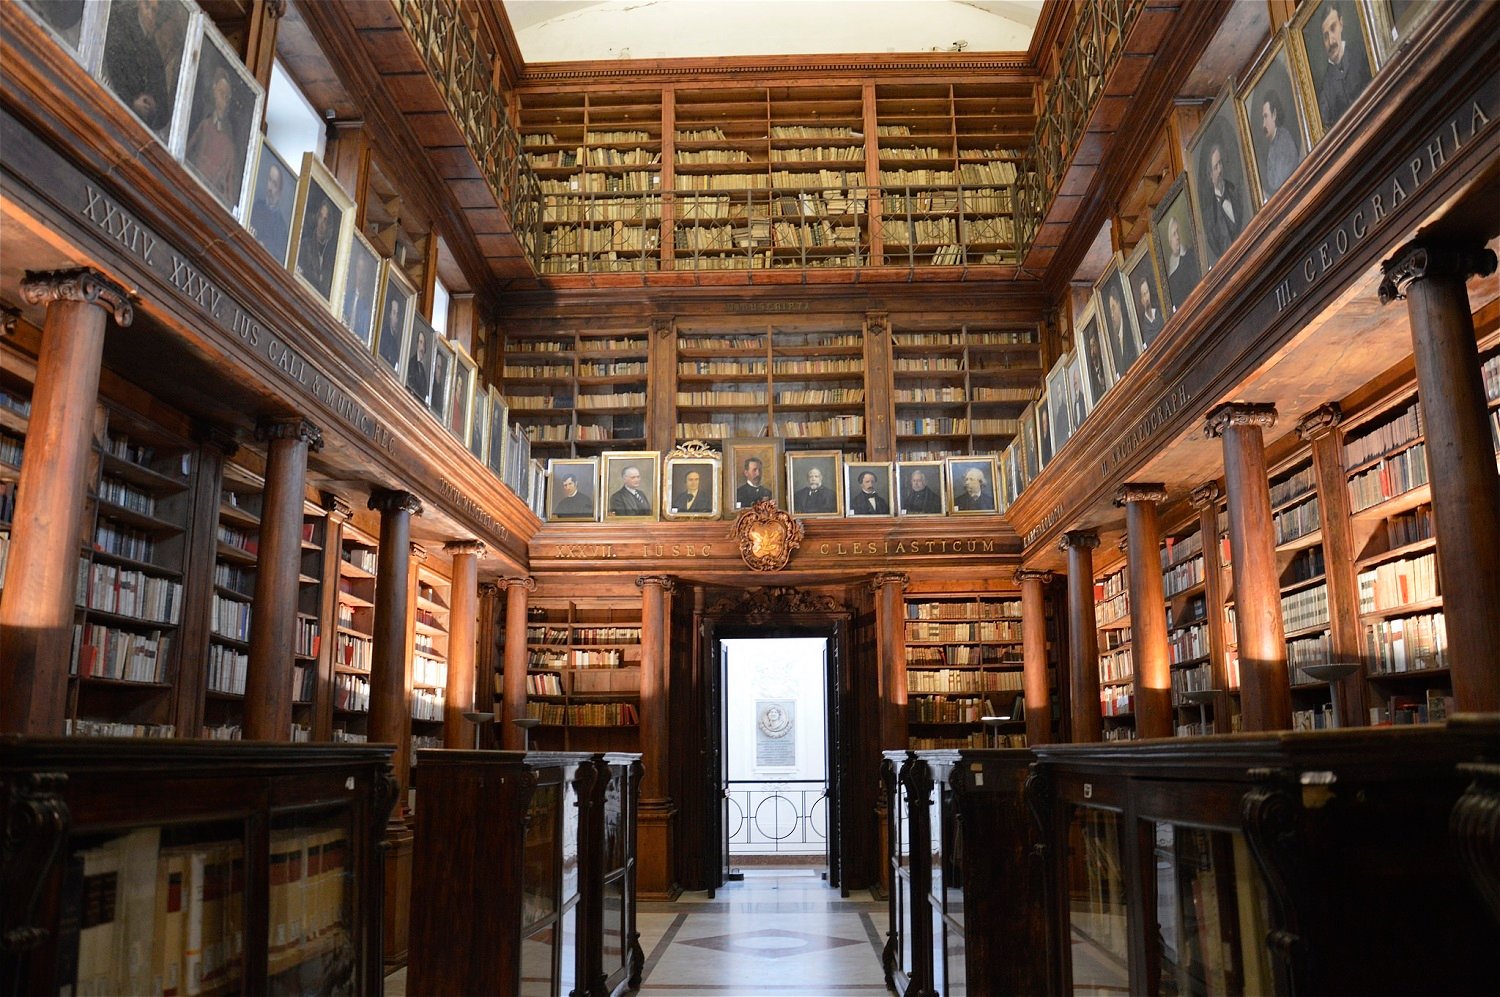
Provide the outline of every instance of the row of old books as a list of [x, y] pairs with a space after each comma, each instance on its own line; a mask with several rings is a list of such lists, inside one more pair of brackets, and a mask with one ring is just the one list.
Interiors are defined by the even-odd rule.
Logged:
[[1208, 629], [1206, 622], [1198, 622], [1168, 631], [1168, 652], [1169, 664], [1176, 665], [1206, 656], [1210, 653]]
[[921, 697], [910, 700], [908, 704], [908, 721], [920, 723], [978, 723], [983, 716], [993, 715], [993, 709], [988, 699], [974, 698], [950, 699]]
[[1329, 622], [1329, 612], [1327, 583], [1283, 595], [1281, 600], [1284, 629], [1289, 632], [1305, 629], [1309, 627], [1325, 625]]
[[1357, 582], [1360, 613], [1368, 613], [1391, 609], [1436, 598], [1439, 594], [1436, 555], [1430, 552], [1411, 559], [1387, 562], [1358, 573]]
[[223, 561], [216, 561], [214, 573], [214, 585], [247, 597], [252, 597], [255, 580], [255, 570]]
[[906, 635], [908, 640], [959, 643], [979, 641], [1017, 641], [1021, 639], [1021, 620], [1006, 618], [955, 623], [915, 620], [908, 618]]
[[148, 516], [155, 516], [155, 495], [121, 480], [106, 476], [101, 479], [98, 490], [99, 500]]
[[1402, 618], [1376, 621], [1365, 626], [1365, 655], [1367, 672], [1372, 675], [1398, 673], [1447, 667], [1447, 640], [1445, 619], [1441, 611]]
[[1270, 484], [1270, 501], [1273, 506], [1281, 506], [1306, 493], [1312, 492], [1316, 483], [1314, 467], [1309, 463], [1287, 476]]
[[1388, 453], [1419, 438], [1423, 431], [1419, 405], [1414, 399], [1410, 404], [1379, 425], [1362, 431], [1359, 435], [1346, 435], [1343, 450], [1345, 467], [1351, 468], [1364, 463], [1380, 455]]
[[182, 584], [178, 581], [146, 574], [141, 571], [103, 563], [94, 563], [83, 557], [79, 565], [79, 593], [83, 596], [87, 608], [148, 621], [172, 624], [179, 623], [182, 599]]
[[1318, 497], [1315, 493], [1306, 501], [1287, 509], [1277, 512], [1273, 516], [1273, 528], [1275, 543], [1279, 545], [1290, 542], [1317, 531], [1321, 528]]
[[412, 682], [418, 685], [434, 687], [446, 687], [447, 669], [447, 662], [420, 652], [414, 652], [412, 662]]
[[319, 619], [307, 616], [298, 616], [294, 638], [294, 654], [305, 657], [315, 657], [319, 654], [321, 642]]
[[164, 681], [166, 661], [170, 647], [170, 637], [157, 629], [141, 633], [121, 630], [99, 624], [80, 624], [74, 626], [74, 642], [70, 671], [74, 675], [131, 682], [158, 683]]
[[1166, 569], [1163, 573], [1164, 594], [1166, 598], [1172, 598], [1205, 581], [1205, 559], [1202, 554], [1200, 544], [1198, 553]]
[[246, 530], [226, 525], [221, 523], [218, 527], [218, 541], [247, 554], [258, 554], [258, 533], [253, 530]]
[[335, 635], [335, 662], [345, 667], [366, 672], [370, 671], [373, 657], [373, 642], [371, 638], [340, 632]]
[[248, 669], [248, 654], [220, 644], [209, 644], [206, 670], [207, 688], [211, 691], [242, 696], [245, 691], [246, 674]]
[[1184, 705], [1183, 693], [1208, 691], [1214, 688], [1211, 664], [1205, 662], [1194, 666], [1171, 670], [1171, 679], [1174, 704]]
[[416, 688], [409, 693], [410, 715], [413, 719], [438, 722], [443, 721], [444, 711], [444, 690]]
[[773, 365], [773, 373], [777, 375], [811, 373], [815, 374], [834, 373], [862, 373], [864, 368], [863, 360], [855, 358], [821, 359], [806, 360], [777, 358]]
[[252, 607], [250, 603], [222, 596], [216, 593], [212, 596], [211, 615], [210, 620], [212, 633], [225, 638], [238, 641], [248, 641], [251, 623]]
[[846, 437], [863, 436], [864, 417], [855, 415], [833, 416], [823, 420], [787, 421], [779, 424], [782, 438], [793, 439], [831, 437]]
[[1099, 654], [1099, 676], [1101, 682], [1113, 682], [1131, 678], [1133, 674], [1133, 657], [1131, 648], [1127, 646], [1118, 648]]
[[337, 673], [333, 677], [334, 699], [333, 705], [334, 709], [348, 712], [369, 713], [370, 689], [369, 680], [360, 675]]
[[1428, 480], [1428, 469], [1425, 454], [1425, 443], [1419, 443], [1384, 460], [1370, 469], [1349, 479], [1348, 488], [1353, 511], [1358, 512], [1426, 484]]
[[154, 561], [155, 543], [151, 534], [143, 531], [100, 521], [95, 525], [94, 546], [97, 551], [141, 562], [150, 562]]
[[983, 691], [982, 673], [973, 669], [942, 668], [944, 669], [925, 669], [907, 670], [907, 689], [909, 693], [958, 693]]
[[1100, 690], [1101, 711], [1103, 716], [1110, 717], [1134, 713], [1134, 683], [1130, 682], [1120, 685], [1105, 687]]
[[1294, 686], [1312, 684], [1318, 682], [1303, 670], [1304, 665], [1325, 663], [1331, 660], [1331, 637], [1327, 632], [1288, 640], [1286, 644], [1290, 684]]
[[560, 674], [550, 673], [532, 673], [527, 675], [526, 687], [528, 695], [559, 696], [564, 695]]
[[571, 704], [566, 707], [566, 721], [569, 726], [634, 726], [639, 724], [638, 713], [634, 704], [630, 703], [614, 702], [616, 703], [597, 703]]

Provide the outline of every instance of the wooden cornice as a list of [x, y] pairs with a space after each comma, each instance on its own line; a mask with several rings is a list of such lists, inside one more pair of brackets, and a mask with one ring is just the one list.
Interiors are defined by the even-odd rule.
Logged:
[[[1119, 522], [1110, 501], [1115, 489], [1168, 448], [1201, 437], [1202, 418], [1220, 401], [1234, 398], [1240, 387], [1360, 280], [1367, 280], [1380, 260], [1445, 206], [1476, 220], [1482, 213], [1453, 205], [1467, 191], [1480, 203], [1492, 203], [1496, 182], [1493, 169], [1500, 145], [1500, 7], [1455, 5], [1438, 10], [1371, 85], [1361, 100], [1309, 154], [1292, 180], [1250, 220], [1231, 250], [1212, 268], [1150, 349], [1103, 400], [1047, 468], [1010, 507], [1008, 517], [1026, 544], [1028, 566], [1048, 567], [1050, 541], [1064, 531]], [[1442, 142], [1441, 171], [1430, 169], [1429, 146]], [[1327, 386], [1309, 383], [1306, 395], [1326, 399]], [[1496, 235], [1495, 218], [1489, 213], [1485, 236]], [[1417, 183], [1410, 175], [1414, 161], [1419, 166]]]

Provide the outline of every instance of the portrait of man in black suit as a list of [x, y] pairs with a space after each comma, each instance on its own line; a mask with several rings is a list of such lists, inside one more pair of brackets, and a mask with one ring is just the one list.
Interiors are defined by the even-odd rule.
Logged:
[[794, 515], [823, 516], [841, 516], [841, 507], [839, 503], [841, 455], [830, 452], [809, 452], [787, 455], [788, 488], [792, 489], [790, 510]]
[[435, 336], [430, 326], [418, 315], [413, 321], [414, 332], [406, 363], [405, 383], [407, 388], [425, 404], [430, 396], [432, 385], [432, 367], [435, 349]]
[[880, 464], [870, 466], [856, 462], [846, 466], [846, 508], [849, 515], [867, 516], [872, 515], [885, 516], [891, 514], [890, 488], [890, 464]]
[[719, 507], [717, 485], [720, 467], [718, 462], [669, 456], [667, 463], [668, 499], [666, 510], [669, 518], [688, 518], [705, 519], [717, 517]]
[[956, 458], [949, 461], [949, 472], [952, 510], [957, 513], [994, 512], [996, 508], [995, 499], [995, 467], [992, 459], [981, 460]]
[[1135, 279], [1136, 287], [1136, 314], [1138, 318], [1144, 344], [1148, 346], [1160, 331], [1164, 323], [1164, 317], [1157, 303], [1152, 279], [1148, 268], [1143, 268]]
[[1100, 296], [1101, 316], [1115, 381], [1121, 379], [1139, 356], [1141, 349], [1134, 321], [1135, 316], [1130, 308], [1125, 285], [1121, 271], [1112, 263], [1100, 285]]
[[742, 509], [751, 507], [756, 502], [773, 496], [772, 490], [764, 483], [764, 462], [759, 456], [745, 457], [741, 463], [740, 480], [735, 492], [736, 507]]
[[597, 478], [597, 463], [592, 459], [552, 460], [549, 466], [551, 506], [551, 520], [594, 521], [597, 517], [595, 494], [595, 485]]
[[324, 301], [331, 301], [339, 248], [339, 239], [343, 216], [333, 199], [320, 185], [315, 178], [309, 178], [307, 193], [296, 250], [295, 271]]
[[1277, 46], [1244, 100], [1244, 113], [1249, 123], [1250, 151], [1255, 162], [1262, 199], [1268, 199], [1282, 187], [1305, 155], [1305, 149], [1287, 51], [1284, 46]]
[[1323, 130], [1331, 129], [1370, 83], [1372, 78], [1370, 53], [1367, 48], [1360, 13], [1350, 0], [1323, 0], [1302, 25], [1301, 31]]
[[943, 472], [942, 463], [935, 462], [902, 462], [898, 468], [898, 475], [901, 485], [899, 496], [899, 511], [901, 515], [944, 515], [942, 488]]
[[605, 519], [657, 519], [658, 455], [654, 453], [619, 453], [603, 455], [605, 481], [614, 485], [606, 500]]
[[1153, 233], [1159, 248], [1168, 300], [1168, 316], [1181, 307], [1198, 283], [1202, 274], [1195, 240], [1190, 203], [1184, 177], [1180, 176], [1153, 215]]
[[295, 174], [266, 142], [262, 140], [248, 228], [256, 240], [280, 265], [285, 263], [288, 248], [295, 190]]
[[409, 307], [414, 297], [389, 275], [386, 280], [382, 300], [381, 315], [377, 346], [377, 354], [393, 372], [398, 371], [404, 350]]

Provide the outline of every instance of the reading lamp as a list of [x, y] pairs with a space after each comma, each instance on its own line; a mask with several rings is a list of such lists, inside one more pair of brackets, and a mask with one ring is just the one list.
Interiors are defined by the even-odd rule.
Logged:
[[1332, 717], [1332, 727], [1336, 728], [1341, 726], [1342, 698], [1338, 683], [1342, 679], [1354, 674], [1361, 667], [1359, 662], [1327, 662], [1301, 666], [1303, 672], [1315, 680], [1327, 682], [1330, 690]]
[[523, 733], [523, 751], [529, 751], [529, 737], [530, 731], [541, 723], [540, 718], [532, 717], [513, 718], [513, 723], [522, 729]]
[[462, 715], [465, 720], [475, 725], [475, 742], [474, 746], [477, 751], [481, 746], [481, 738], [482, 724], [494, 720], [495, 714], [488, 712], [466, 711]]

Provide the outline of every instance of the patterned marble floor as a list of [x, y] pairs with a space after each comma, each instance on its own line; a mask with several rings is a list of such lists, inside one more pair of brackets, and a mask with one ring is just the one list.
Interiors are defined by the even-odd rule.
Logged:
[[[885, 903], [872, 900], [867, 890], [844, 900], [823, 881], [817, 868], [773, 869], [746, 868], [744, 881], [726, 884], [711, 901], [704, 893], [686, 893], [674, 903], [641, 902], [637, 916], [642, 948], [647, 955], [639, 997], [752, 997], [873, 997], [886, 994], [880, 958], [885, 939], [888, 912]], [[405, 994], [405, 971], [401, 970], [386, 979], [386, 995]]]
[[703, 894], [685, 894], [675, 903], [641, 903], [637, 919], [646, 961], [640, 997], [695, 995], [805, 997], [876, 995], [886, 993], [880, 959], [886, 931], [886, 905], [872, 900], [866, 890], [845, 900], [825, 884], [818, 869], [745, 869], [745, 880], [725, 885], [711, 901]]

